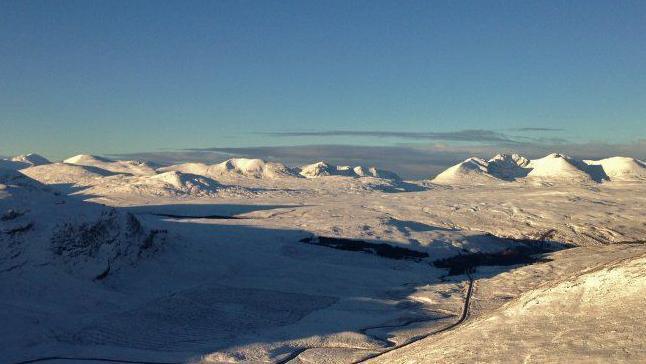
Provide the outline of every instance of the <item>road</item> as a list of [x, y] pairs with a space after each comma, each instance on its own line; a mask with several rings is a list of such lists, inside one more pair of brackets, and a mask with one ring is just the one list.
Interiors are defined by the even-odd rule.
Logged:
[[[473, 292], [473, 287], [475, 282], [471, 274], [473, 272], [467, 272], [468, 281], [469, 281], [465, 298], [461, 314], [458, 320], [452, 324], [441, 329], [422, 335], [415, 337], [401, 345], [397, 346], [392, 344], [392, 342], [381, 339], [378, 340], [383, 341], [392, 346], [380, 352], [371, 354], [358, 361], [353, 362], [353, 364], [363, 363], [367, 361], [378, 357], [390, 352], [400, 349], [418, 341], [425, 339], [431, 336], [439, 334], [453, 329], [462, 324], [468, 318], [470, 303]], [[295, 359], [304, 352], [311, 349], [335, 349], [332, 347], [313, 347], [309, 348], [303, 348], [295, 351], [286, 357], [275, 363], [276, 364], [285, 364]], [[429, 319], [420, 319], [418, 320], [411, 320], [399, 325], [384, 326], [367, 328], [359, 331], [367, 335], [366, 331], [372, 329], [390, 327], [400, 327], [407, 326], [413, 323], [429, 321]], [[368, 350], [364, 348], [355, 348], [358, 350]], [[348, 347], [343, 347], [343, 349], [348, 349]]]
[[403, 348], [416, 342], [427, 338], [453, 329], [462, 324], [468, 318], [469, 312], [470, 302], [473, 292], [474, 280], [470, 272], [466, 272], [469, 282], [460, 318], [454, 323], [441, 329], [414, 338], [401, 345], [392, 347], [378, 353], [373, 354], [367, 357], [353, 363], [353, 364], [362, 363], [378, 357], [390, 352]]

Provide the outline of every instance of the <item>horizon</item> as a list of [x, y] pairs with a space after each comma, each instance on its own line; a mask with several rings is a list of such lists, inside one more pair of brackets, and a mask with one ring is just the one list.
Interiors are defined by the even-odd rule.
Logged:
[[553, 151], [591, 160], [620, 154], [646, 160], [646, 47], [641, 39], [646, 30], [646, 4], [639, 2], [544, 2], [531, 4], [424, 2], [297, 2], [194, 2], [189, 8], [180, 2], [139, 2], [135, 3], [10, 1], [0, 4], [0, 80], [1, 155], [39, 153], [55, 161], [80, 153], [108, 156], [147, 156], [155, 160], [208, 160], [218, 152], [272, 160], [281, 155], [289, 160], [309, 159], [319, 150], [321, 158], [343, 163], [376, 164], [383, 157], [389, 166], [405, 165], [403, 174], [423, 174], [426, 164], [430, 173], [471, 156], [488, 157], [504, 151], [536, 157]]
[[[490, 161], [499, 156], [505, 156], [518, 155], [531, 161], [554, 155], [564, 155], [568, 157], [573, 157], [566, 154], [554, 152], [545, 155], [535, 156], [512, 153], [498, 153], [488, 156], [474, 155], [462, 160], [449, 161], [455, 158], [456, 154], [450, 154], [439, 156], [435, 153], [428, 155], [426, 160], [417, 160], [416, 164], [403, 169], [397, 163], [401, 161], [397, 156], [385, 158], [373, 157], [374, 161], [386, 161], [380, 164], [365, 163], [365, 157], [357, 158], [351, 158], [344, 154], [337, 154], [325, 159], [308, 158], [303, 156], [308, 153], [299, 153], [291, 154], [287, 148], [281, 156], [285, 159], [273, 157], [262, 162], [278, 162], [293, 170], [297, 170], [319, 162], [328, 163], [334, 166], [365, 167], [376, 168], [385, 172], [394, 172], [404, 180], [416, 180], [433, 179], [449, 168], [470, 160], [475, 157]], [[78, 154], [59, 160], [48, 160], [49, 163], [62, 163], [77, 164], [76, 160], [67, 162], [68, 159], [73, 159], [77, 157], [92, 157], [105, 162], [123, 161], [124, 159], [147, 163], [159, 172], [164, 167], [179, 166], [185, 163], [203, 163], [209, 165], [213, 165], [234, 159], [255, 159], [243, 148], [215, 150], [203, 151], [201, 159], [189, 159], [176, 153], [170, 156], [159, 155], [159, 153], [114, 155], [102, 155]], [[7, 156], [0, 156], [0, 162], [7, 161], [11, 164], [12, 158], [22, 159], [29, 156], [44, 157], [36, 153], [23, 154], [25, 155]], [[573, 158], [585, 164], [596, 158]], [[343, 146], [314, 146], [318, 147], [331, 147], [336, 150]], [[633, 159], [645, 165], [644, 161], [637, 158]], [[28, 162], [26, 167], [37, 165]], [[608, 156], [623, 158], [628, 156]], [[9, 165], [10, 170], [17, 167]], [[356, 163], [345, 163], [350, 160]], [[596, 161], [604, 159], [600, 157]]]

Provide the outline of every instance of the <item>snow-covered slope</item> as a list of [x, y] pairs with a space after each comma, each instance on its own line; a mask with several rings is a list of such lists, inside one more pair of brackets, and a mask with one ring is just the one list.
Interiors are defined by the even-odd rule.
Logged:
[[101, 196], [119, 195], [128, 194], [158, 196], [177, 196], [181, 195], [208, 196], [216, 194], [221, 187], [219, 183], [205, 176], [175, 171], [166, 172], [150, 175], [134, 176], [129, 174], [115, 173], [98, 168], [62, 163], [51, 164], [32, 167], [20, 171], [33, 179], [63, 192], [72, 191], [79, 187], [84, 188], [86, 194]]
[[157, 172], [164, 173], [164, 172], [175, 171], [183, 173], [195, 174], [198, 175], [207, 176], [210, 165], [203, 163], [196, 163], [190, 162], [188, 163], [177, 164], [159, 168], [158, 167]]
[[149, 253], [153, 253], [157, 248], [157, 233], [145, 228], [137, 217], [127, 212], [62, 195], [19, 172], [13, 172], [13, 175], [0, 175], [0, 205], [0, 273], [18, 267], [30, 267], [44, 265], [60, 266], [63, 270], [86, 280], [99, 279], [123, 266], [130, 266]]
[[273, 178], [293, 176], [294, 175], [293, 171], [281, 163], [273, 162], [267, 162], [260, 159], [234, 158], [209, 167], [207, 173], [212, 176], [235, 175], [239, 175], [256, 178]]
[[299, 174], [304, 177], [309, 178], [314, 178], [328, 176], [364, 177], [372, 177], [385, 179], [398, 180], [401, 178], [393, 172], [379, 169], [373, 167], [357, 166], [353, 167], [349, 166], [342, 166], [332, 165], [323, 161], [315, 163], [303, 166], [299, 168]]
[[25, 163], [13, 161], [10, 159], [0, 159], [0, 169], [11, 170], [20, 170], [20, 169], [29, 167], [29, 165], [25, 164]]
[[488, 161], [488, 173], [498, 178], [508, 180], [512, 180], [527, 176], [530, 170], [527, 168], [530, 161], [525, 157], [518, 154], [498, 154]]
[[499, 180], [510, 181], [525, 177], [531, 170], [527, 168], [530, 161], [526, 158], [517, 154], [499, 154], [487, 161], [476, 157], [472, 157], [448, 169], [437, 176], [432, 182], [443, 184], [457, 184], [490, 183], [495, 182]]
[[269, 162], [259, 159], [233, 158], [217, 164], [209, 165], [202, 163], [184, 163], [161, 168], [157, 169], [160, 172], [177, 171], [211, 177], [242, 176], [254, 178], [276, 178], [294, 176], [294, 172], [283, 164], [275, 162]]
[[532, 169], [527, 176], [531, 178], [535, 178], [552, 181], [568, 181], [572, 182], [593, 181], [599, 181], [604, 179], [603, 172], [599, 173], [594, 171], [586, 164], [582, 161], [563, 154], [553, 153], [545, 157], [533, 160], [527, 166]]
[[401, 178], [395, 173], [390, 171], [379, 169], [375, 167], [356, 166], [353, 169], [354, 174], [359, 177], [372, 177], [384, 179], [395, 180], [400, 180]]
[[152, 175], [156, 173], [154, 168], [148, 162], [134, 161], [115, 161], [105, 158], [89, 155], [81, 154], [62, 161], [67, 164], [79, 165], [99, 168], [116, 173], [124, 173], [134, 175]]
[[20, 162], [25, 163], [32, 166], [47, 164], [51, 163], [48, 159], [38, 154], [33, 153], [29, 153], [31, 154], [19, 155], [11, 158], [11, 161]]
[[567, 363], [602, 363], [611, 362], [636, 363], [644, 361], [643, 334], [646, 330], [646, 315], [643, 309], [643, 299], [646, 294], [646, 258], [642, 251], [638, 255], [609, 262], [598, 267], [584, 269], [581, 273], [552, 282], [547, 282], [540, 287], [528, 292], [489, 315], [469, 319], [470, 323], [444, 333], [427, 338], [377, 358], [369, 363], [470, 363], [474, 362], [493, 363]]
[[308, 178], [312, 178], [324, 176], [337, 175], [347, 175], [347, 171], [339, 171], [336, 166], [332, 166], [325, 162], [321, 161], [300, 167], [300, 171], [299, 174], [303, 176]]
[[0, 169], [10, 169], [17, 170], [34, 166], [46, 164], [51, 163], [46, 158], [37, 154], [30, 153], [32, 154], [20, 155], [16, 156], [6, 159], [0, 159]]
[[87, 186], [99, 183], [103, 177], [114, 175], [115, 173], [96, 167], [85, 166], [63, 163], [51, 163], [27, 168], [20, 171], [31, 178], [45, 184], [65, 184], [81, 186]]
[[34, 188], [40, 190], [45, 189], [45, 186], [39, 182], [30, 178], [24, 174], [19, 171], [12, 169], [4, 168], [6, 169], [0, 168], [0, 191], [5, 190], [11, 186], [19, 186], [24, 189], [30, 188]]
[[221, 187], [219, 183], [209, 178], [204, 176], [174, 171], [170, 171], [150, 176], [131, 176], [117, 175], [105, 178], [86, 192], [104, 196], [114, 194], [125, 195], [132, 194], [137, 195], [160, 196], [175, 196], [188, 195], [198, 197], [215, 195]]
[[592, 166], [600, 166], [605, 174], [609, 177], [611, 181], [618, 180], [618, 181], [625, 180], [639, 180], [646, 179], [646, 163], [640, 160], [634, 158], [617, 156], [600, 160], [585, 160], [584, 162]]
[[435, 177], [432, 181], [435, 183], [444, 184], [467, 184], [476, 183], [474, 184], [495, 182], [496, 178], [489, 173], [488, 166], [488, 162], [483, 159], [475, 157], [471, 157], [460, 163], [449, 168]]

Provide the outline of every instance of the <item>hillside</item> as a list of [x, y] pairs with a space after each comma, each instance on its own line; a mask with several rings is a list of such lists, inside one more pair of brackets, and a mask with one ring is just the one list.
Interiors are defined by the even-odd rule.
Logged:
[[260, 178], [276, 178], [294, 176], [295, 174], [287, 167], [284, 164], [275, 162], [269, 162], [259, 159], [237, 158], [233, 158], [211, 166], [207, 170], [208, 175], [213, 176], [239, 175], [247, 177]]
[[608, 177], [612, 180], [624, 181], [625, 180], [639, 180], [646, 179], [646, 163], [634, 158], [617, 156], [600, 160], [586, 160], [583, 162], [593, 166], [600, 166]]
[[[556, 280], [545, 282], [491, 313], [468, 319], [467, 323], [455, 329], [433, 336], [369, 361], [377, 363], [480, 362], [514, 362], [535, 363], [558, 362], [640, 362], [643, 358], [643, 343], [638, 339], [646, 329], [646, 313], [641, 309], [643, 298], [646, 294], [646, 256], [643, 249], [636, 250], [628, 248], [623, 258], [615, 261], [607, 260], [593, 268], [583, 268], [581, 273], [574, 273]], [[515, 274], [509, 274], [507, 279], [515, 279]], [[567, 258], [560, 263], [567, 264]], [[482, 285], [488, 285], [485, 279]]]
[[42, 165], [51, 163], [46, 158], [37, 154], [31, 153], [24, 155], [20, 155], [5, 159], [0, 159], [0, 169], [9, 169], [18, 170], [29, 167], [34, 166]]
[[471, 157], [460, 163], [447, 169], [438, 175], [432, 180], [434, 183], [445, 184], [468, 184], [491, 183], [496, 181], [496, 177], [491, 174], [488, 169], [488, 162], [482, 159], [475, 157]]
[[81, 154], [64, 160], [63, 163], [91, 167], [95, 167], [115, 173], [122, 173], [134, 175], [150, 175], [155, 174], [155, 170], [153, 166], [146, 162], [136, 161], [114, 161], [106, 158]]

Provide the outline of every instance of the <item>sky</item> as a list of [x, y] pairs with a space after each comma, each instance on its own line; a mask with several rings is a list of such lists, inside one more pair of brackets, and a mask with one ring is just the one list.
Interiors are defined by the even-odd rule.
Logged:
[[646, 158], [646, 1], [190, 1], [5, 1], [0, 2], [0, 156], [36, 152], [56, 160], [79, 153], [108, 155], [145, 154], [188, 156], [215, 150], [272, 158], [277, 150], [325, 150], [362, 149], [370, 157], [375, 147], [431, 152], [488, 153], [497, 149], [537, 154], [550, 147], [581, 155], [627, 152]]

